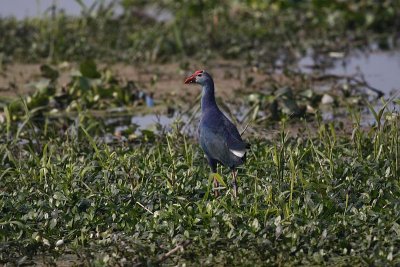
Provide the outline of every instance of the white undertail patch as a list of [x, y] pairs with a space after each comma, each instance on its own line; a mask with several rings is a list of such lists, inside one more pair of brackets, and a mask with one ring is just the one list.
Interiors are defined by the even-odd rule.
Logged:
[[230, 149], [231, 152], [236, 156], [240, 158], [241, 158], [245, 155], [246, 151], [247, 150], [236, 150]]

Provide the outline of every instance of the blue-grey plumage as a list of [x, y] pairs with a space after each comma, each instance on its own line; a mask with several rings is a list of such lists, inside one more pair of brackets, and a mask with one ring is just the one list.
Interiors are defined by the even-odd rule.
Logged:
[[[246, 148], [246, 143], [242, 141], [241, 137], [236, 128], [224, 115], [221, 111], [211, 109], [202, 115], [199, 126], [199, 138], [201, 146], [208, 158], [213, 159], [225, 166], [233, 169], [244, 163]], [[230, 127], [234, 131], [229, 131]]]
[[[217, 162], [232, 169], [233, 178], [234, 196], [237, 194], [236, 175], [235, 168], [245, 162], [246, 156], [246, 149], [248, 148], [248, 144], [243, 141], [236, 127], [220, 110], [217, 105], [215, 100], [214, 85], [212, 77], [205, 71], [197, 71], [185, 80], [185, 83], [197, 83], [202, 85], [202, 95], [201, 104], [202, 114], [198, 130], [199, 134], [200, 145], [207, 156], [208, 162], [211, 168], [212, 172], [216, 173], [217, 169]], [[213, 184], [218, 185], [216, 181]]]

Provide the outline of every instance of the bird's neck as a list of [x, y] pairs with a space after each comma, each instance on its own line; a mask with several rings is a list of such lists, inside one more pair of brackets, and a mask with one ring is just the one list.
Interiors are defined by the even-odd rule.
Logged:
[[217, 106], [215, 99], [214, 88], [214, 84], [212, 80], [211, 80], [207, 82], [202, 86], [202, 93], [201, 106], [202, 112], [210, 108], [216, 108]]

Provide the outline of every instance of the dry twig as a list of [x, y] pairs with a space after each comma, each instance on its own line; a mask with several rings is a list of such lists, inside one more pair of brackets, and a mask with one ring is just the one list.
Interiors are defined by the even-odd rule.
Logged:
[[163, 262], [164, 261], [170, 257], [172, 255], [180, 250], [182, 251], [193, 242], [191, 240], [187, 240], [185, 241], [184, 241], [179, 244], [174, 248], [161, 256], [160, 260], [159, 258], [159, 263]]

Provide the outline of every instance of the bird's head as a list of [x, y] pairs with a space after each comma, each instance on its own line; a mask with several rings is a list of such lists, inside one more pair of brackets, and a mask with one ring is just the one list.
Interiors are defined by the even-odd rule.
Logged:
[[184, 83], [186, 84], [195, 83], [203, 85], [205, 82], [207, 80], [211, 78], [209, 74], [204, 70], [197, 70], [190, 76], [185, 79]]

